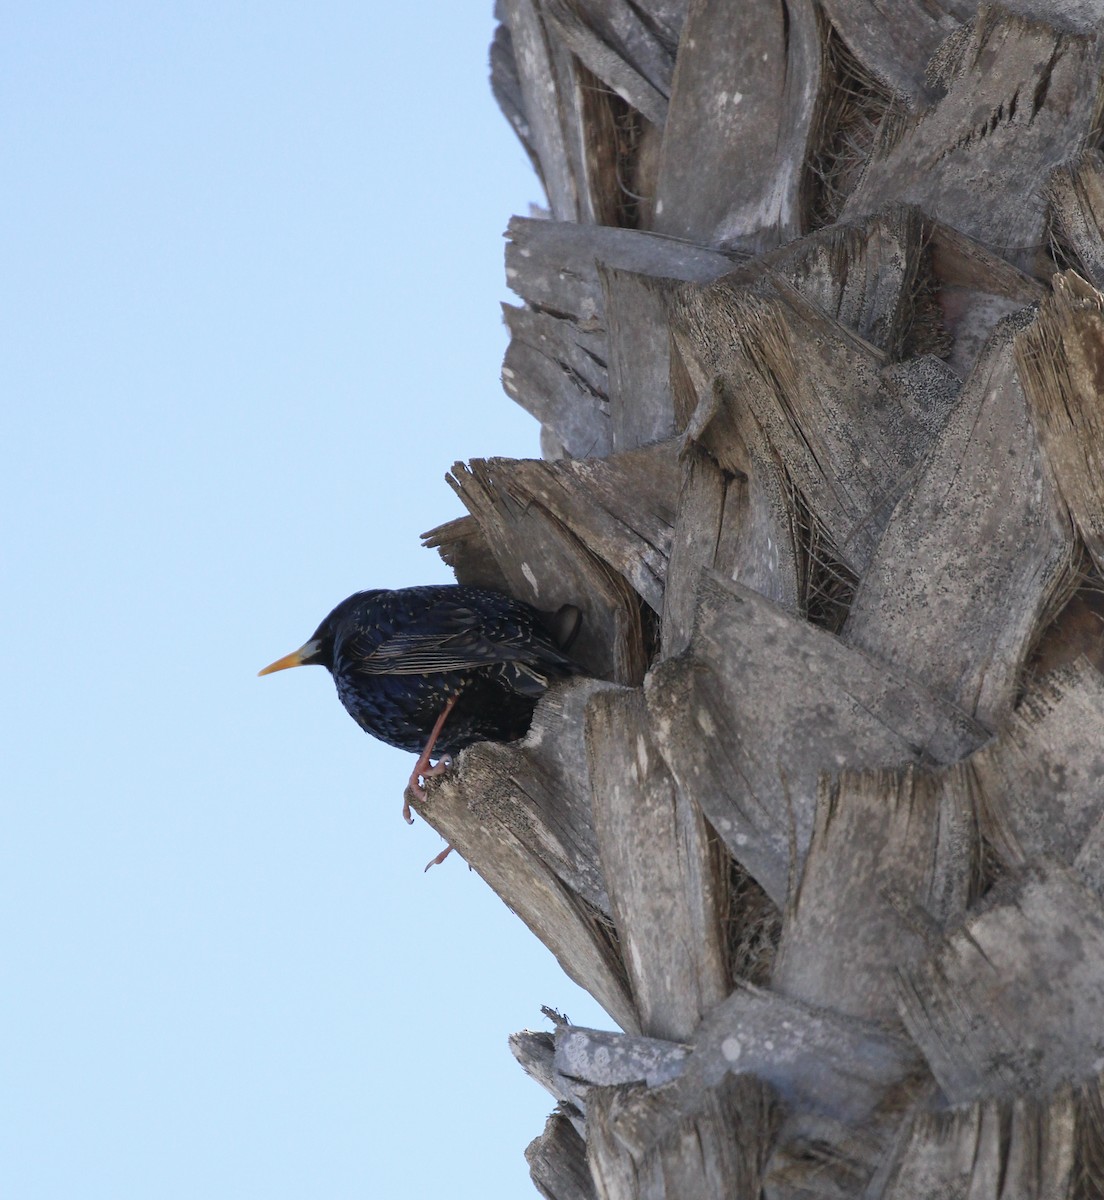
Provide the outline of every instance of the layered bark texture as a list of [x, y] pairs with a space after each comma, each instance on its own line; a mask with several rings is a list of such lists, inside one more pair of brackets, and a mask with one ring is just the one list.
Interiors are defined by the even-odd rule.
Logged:
[[1104, 167], [1100, 151], [1104, 2], [1055, 0], [977, 7], [967, 0], [499, 0], [491, 85], [545, 187], [548, 211], [509, 223], [506, 392], [542, 423], [543, 460], [457, 463], [449, 479], [471, 514], [427, 534], [462, 582], [498, 587], [547, 611], [571, 602], [585, 613], [575, 653], [588, 674], [552, 688], [523, 742], [471, 747], [416, 806], [603, 1006], [616, 1030], [554, 1026], [512, 1039], [520, 1064], [554, 1096], [557, 1108], [527, 1154], [536, 1188], [552, 1200], [1084, 1198], [1104, 1196], [1104, 300]]

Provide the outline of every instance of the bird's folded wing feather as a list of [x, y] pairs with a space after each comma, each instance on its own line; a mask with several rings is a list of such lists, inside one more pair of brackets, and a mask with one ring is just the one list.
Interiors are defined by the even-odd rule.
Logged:
[[420, 674], [468, 669], [497, 662], [570, 664], [550, 642], [543, 639], [536, 640], [507, 617], [502, 618], [493, 638], [487, 636], [486, 615], [451, 606], [446, 610], [432, 615], [440, 617], [435, 627], [427, 629], [424, 616], [416, 630], [396, 629], [371, 642], [358, 635], [352, 644], [357, 670], [370, 674]]

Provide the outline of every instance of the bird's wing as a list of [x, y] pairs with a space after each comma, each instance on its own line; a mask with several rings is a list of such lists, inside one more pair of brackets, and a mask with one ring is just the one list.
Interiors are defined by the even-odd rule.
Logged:
[[553, 644], [550, 637], [514, 620], [507, 614], [497, 614], [493, 617], [460, 604], [449, 603], [435, 606], [430, 612], [420, 614], [416, 628], [396, 627], [368, 638], [361, 634], [355, 635], [346, 652], [355, 662], [355, 669], [370, 674], [412, 675], [469, 669], [493, 663], [552, 664], [569, 671], [575, 666]]

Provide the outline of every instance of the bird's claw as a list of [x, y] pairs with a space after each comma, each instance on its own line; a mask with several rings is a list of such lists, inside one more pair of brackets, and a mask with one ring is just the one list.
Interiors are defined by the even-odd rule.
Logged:
[[441, 852], [427, 863], [423, 873], [426, 873], [432, 867], [436, 865], [440, 865], [448, 856], [452, 851], [455, 848], [450, 844]]

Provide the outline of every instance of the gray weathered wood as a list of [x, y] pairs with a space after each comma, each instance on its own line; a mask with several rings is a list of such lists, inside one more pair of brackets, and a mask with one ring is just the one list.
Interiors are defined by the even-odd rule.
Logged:
[[673, 56], [643, 21], [635, 7], [626, 0], [557, 0], [540, 0], [540, 9], [545, 20], [565, 45], [600, 79], [653, 123], [662, 126], [665, 120], [673, 70]]
[[[1053, 1197], [1098, 1195], [1100, 1183], [1085, 1171], [1093, 1153], [1100, 1154], [1100, 1133], [1094, 1112], [1068, 1088], [1062, 1088], [1046, 1099], [1023, 1098], [1012, 1101], [989, 1101], [948, 1111], [913, 1110], [902, 1141], [900, 1155], [869, 1193], [870, 1200], [916, 1200], [921, 1197], [1006, 1197], [1010, 1200], [1048, 1200]], [[1087, 1184], [1090, 1190], [1077, 1190]]]
[[571, 889], [602, 915], [610, 915], [610, 902], [602, 874], [590, 806], [590, 784], [586, 763], [583, 714], [592, 695], [610, 686], [593, 679], [580, 678], [566, 681], [548, 693], [537, 708], [528, 736], [521, 743], [482, 745], [464, 760], [463, 785], [471, 797], [472, 814], [490, 812]]
[[508, 285], [532, 306], [571, 317], [586, 329], [603, 329], [603, 295], [597, 264], [649, 276], [704, 283], [732, 270], [734, 255], [678, 239], [637, 230], [582, 226], [569, 222], [539, 220], [514, 216], [507, 229], [506, 272]]
[[565, 526], [595, 556], [623, 577], [655, 612], [660, 612], [675, 515], [674, 508], [679, 478], [676, 442], [658, 444], [601, 459], [568, 460], [552, 463], [536, 460], [487, 459], [487, 469], [497, 485], [523, 508], [539, 507]]
[[538, 177], [540, 173], [540, 165], [525, 109], [525, 103], [516, 61], [511, 31], [507, 25], [501, 23], [496, 27], [490, 50], [490, 79], [492, 92], [503, 114], [523, 146]]
[[671, 1125], [661, 1141], [636, 1154], [612, 1132], [623, 1109], [634, 1107], [643, 1089], [640, 1085], [592, 1089], [589, 1103], [588, 1156], [599, 1197], [606, 1200], [729, 1200], [735, 1196], [757, 1196], [761, 1189], [764, 1152], [775, 1116], [763, 1086], [750, 1078], [726, 1078], [708, 1093], [696, 1115]]
[[[529, 306], [526, 310], [505, 309], [512, 336], [502, 374], [506, 393], [540, 419], [561, 447], [574, 457], [606, 455], [613, 449], [626, 449], [674, 432], [666, 378], [668, 333], [662, 299], [666, 278], [704, 282], [727, 272], [734, 263], [729, 255], [635, 230], [580, 226], [570, 223], [513, 218], [506, 253], [508, 282]], [[634, 320], [642, 303], [647, 311], [649, 329], [637, 331]], [[634, 341], [628, 345], [622, 337], [631, 326]], [[613, 321], [613, 342], [605, 326]]]
[[895, 972], [926, 954], [933, 936], [948, 920], [957, 923], [965, 914], [970, 879], [979, 854], [969, 789], [952, 785], [962, 777], [952, 771], [942, 776], [909, 768], [902, 772], [841, 773], [837, 779], [821, 778], [811, 845], [796, 892], [786, 908], [782, 939], [771, 985], [792, 997], [885, 1024], [896, 1023]]
[[649, 1087], [659, 1087], [683, 1074], [691, 1050], [689, 1046], [655, 1037], [641, 1037], [571, 1026], [566, 1026], [556, 1031], [552, 1067], [556, 1074], [571, 1081], [577, 1087], [582, 1085], [611, 1086], [633, 1083], [645, 1083]]
[[918, 420], [916, 398], [902, 404], [897, 374], [883, 375], [888, 360], [880, 351], [822, 312], [781, 279], [753, 290], [735, 288], [727, 278], [702, 288], [680, 288], [675, 320], [702, 361], [704, 369], [722, 381], [721, 404], [731, 410], [730, 421], [760, 471], [780, 462], [817, 523], [826, 531], [841, 561], [857, 573], [868, 563], [894, 502], [953, 404], [958, 381], [932, 361], [925, 374], [927, 409]]
[[684, 455], [684, 476], [678, 502], [664, 602], [661, 641], [663, 658], [683, 652], [690, 641], [697, 604], [697, 581], [702, 570], [713, 570], [726, 578], [736, 579], [795, 613], [800, 607], [800, 572], [793, 529], [779, 517], [785, 499], [776, 473], [755, 471], [749, 475], [731, 463], [723, 466], [703, 448], [690, 443]]
[[1008, 863], [1019, 866], [1043, 854], [1052, 854], [1071, 864], [1104, 812], [1104, 677], [1083, 661], [1074, 667], [1053, 673], [1029, 691], [1017, 709], [1008, 717], [1000, 734], [968, 760], [982, 801], [986, 835]]
[[830, 20], [857, 59], [869, 73], [914, 103], [930, 94], [925, 77], [928, 62], [943, 40], [958, 28], [958, 22], [949, 10], [951, 5], [934, 3], [921, 6], [906, 0], [826, 0], [825, 9]]
[[679, 50], [662, 144], [652, 228], [699, 243], [760, 251], [790, 240], [801, 233], [800, 192], [821, 79], [823, 39], [814, 7], [809, 0], [755, 0], [743, 6], [737, 19], [726, 0], [692, 0]]
[[982, 7], [972, 26], [946, 44], [939, 57], [938, 72], [947, 93], [912, 121], [901, 136], [876, 153], [843, 211], [849, 219], [898, 199], [917, 204], [931, 216], [962, 231], [1021, 265], [1029, 263], [1044, 240], [1045, 186], [1054, 168], [1079, 154], [1099, 114], [1100, 44], [1095, 36], [1060, 32], [991, 7]]
[[939, 284], [938, 301], [944, 328], [953, 340], [946, 362], [963, 380], [967, 377], [999, 321], [1006, 316], [1042, 299], [1045, 291], [1040, 284], [960, 232], [938, 222], [928, 222], [927, 227], [933, 273]]
[[586, 1159], [585, 1141], [567, 1119], [558, 1113], [548, 1118], [544, 1132], [527, 1147], [525, 1154], [534, 1185], [546, 1200], [596, 1200], [596, 1194]]
[[953, 762], [984, 740], [984, 733], [965, 713], [928, 692], [923, 686], [786, 612], [740, 584], [706, 571], [701, 577], [698, 615], [689, 651], [651, 669], [645, 687], [657, 743], [682, 790], [698, 804], [733, 855], [778, 904], [783, 904], [809, 847], [820, 772], [845, 767], [895, 766], [912, 761]]
[[577, 220], [586, 218], [585, 193], [582, 184], [582, 160], [579, 146], [575, 145], [573, 79], [565, 76], [564, 49], [549, 38], [535, 0], [503, 0], [501, 8], [503, 20], [510, 30], [527, 136], [523, 139], [531, 149], [553, 214], [558, 220]]
[[624, 450], [672, 437], [678, 430], [670, 379], [668, 298], [672, 289], [669, 282], [599, 264], [604, 301], [603, 306], [609, 342], [608, 389], [613, 449]]
[[1056, 227], [1079, 261], [1082, 273], [1097, 288], [1104, 287], [1104, 158], [1096, 149], [1090, 149], [1075, 161], [1061, 166], [1054, 173], [1047, 190]]
[[421, 534], [425, 548], [436, 549], [443, 560], [453, 571], [458, 583], [506, 592], [510, 586], [498, 565], [482, 529], [472, 516], [464, 515]]
[[825, 315], [894, 358], [901, 355], [909, 325], [914, 320], [913, 291], [924, 268], [925, 223], [917, 209], [895, 204], [885, 211], [855, 223], [838, 223], [765, 254], [734, 270], [728, 278], [733, 283], [751, 284], [764, 274], [782, 278]]
[[588, 878], [585, 852], [574, 861], [563, 850], [580, 836], [569, 817], [558, 828], [549, 817], [555, 807], [534, 803], [531, 793], [540, 798], [539, 772], [526, 758], [525, 746], [481, 743], [463, 752], [454, 768], [429, 782], [425, 801], [408, 794], [413, 809], [438, 831], [554, 954], [567, 974], [590, 992], [622, 1028], [638, 1032], [639, 1023], [628, 987], [624, 966], [603, 912], [565, 881], [563, 877]]
[[574, 322], [531, 309], [506, 305], [502, 307], [511, 338], [502, 367], [502, 384], [507, 395], [554, 433], [569, 454], [576, 457], [608, 454], [613, 446], [609, 406], [605, 340], [593, 332], [587, 333]]
[[1097, 1076], [1104, 1062], [1104, 906], [1073, 870], [1050, 859], [1013, 877], [953, 934], [930, 960], [903, 973], [900, 986], [901, 1016], [950, 1102], [957, 1104], [995, 1096], [1038, 1095], [1068, 1082]]
[[640, 683], [647, 663], [638, 599], [629, 584], [592, 554], [570, 530], [550, 512], [537, 505], [520, 503], [496, 479], [489, 463], [477, 459], [469, 465], [456, 463], [448, 480], [483, 531], [508, 586], [507, 591], [542, 610], [554, 611], [566, 603], [582, 609], [584, 619], [571, 655], [593, 675], [632, 685]]
[[1100, 403], [1104, 337], [1104, 296], [1071, 271], [1054, 278], [1052, 292], [1039, 307], [1037, 320], [1016, 343], [1016, 357], [1052, 477], [1068, 515], [1100, 573], [1104, 573], [1104, 418]]
[[688, 1039], [703, 1017], [726, 994], [727, 974], [722, 922], [727, 891], [724, 882], [725, 865], [712, 845], [700, 810], [680, 792], [652, 741], [642, 692], [628, 689], [595, 694], [588, 705], [586, 733], [595, 825], [602, 868], [642, 1030], [648, 1035], [673, 1040]]
[[[556, 1099], [562, 1112], [581, 1136], [585, 1137], [585, 1095], [587, 1086], [572, 1078], [569, 1072], [562, 1071], [557, 1065], [556, 1057], [559, 1032], [555, 1035], [547, 1032], [524, 1030], [511, 1035], [509, 1039], [510, 1050], [523, 1070]], [[636, 1040], [629, 1035], [608, 1035], [621, 1037], [630, 1042]], [[566, 1032], [570, 1033], [572, 1027], [565, 1026]], [[668, 1043], [658, 1043], [664, 1047]]]
[[908, 1041], [877, 1026], [752, 987], [741, 987], [711, 1012], [697, 1030], [689, 1056], [679, 1045], [579, 1029], [562, 1032], [557, 1036], [556, 1068], [580, 1083], [589, 1079], [601, 1085], [639, 1081], [648, 1085], [622, 1091], [615, 1111], [606, 1112], [606, 1135], [640, 1164], [679, 1127], [707, 1112], [718, 1089], [733, 1078], [756, 1079], [793, 1112], [809, 1114], [814, 1121], [859, 1123], [870, 1119], [918, 1069], [919, 1057]]
[[[1018, 679], [1038, 619], [1069, 563], [1073, 552], [1068, 519], [1057, 499], [1041, 456], [1018, 369], [1015, 339], [1031, 322], [1029, 314], [1003, 321], [965, 386], [959, 402], [926, 461], [921, 477], [895, 510], [873, 560], [858, 589], [844, 633], [845, 639], [916, 676], [991, 727], [996, 727], [1012, 708]], [[942, 632], [937, 640], [929, 635], [933, 626]]]

